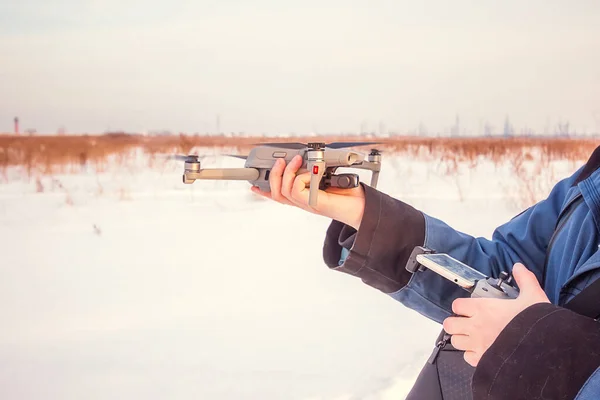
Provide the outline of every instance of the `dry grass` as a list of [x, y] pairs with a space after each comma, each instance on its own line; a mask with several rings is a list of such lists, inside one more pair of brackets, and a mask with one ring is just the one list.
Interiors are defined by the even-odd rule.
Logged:
[[[591, 153], [599, 144], [597, 139], [539, 138], [444, 138], [400, 137], [390, 138], [342, 136], [278, 138], [252, 137], [194, 136], [185, 135], [152, 137], [124, 134], [109, 134], [103, 135], [45, 136], [26, 136], [0, 135], [0, 182], [8, 180], [8, 167], [20, 167], [28, 180], [35, 179], [37, 192], [45, 191], [39, 178], [64, 173], [75, 173], [85, 168], [91, 168], [97, 172], [104, 172], [111, 162], [130, 168], [136, 152], [141, 151], [148, 156], [149, 167], [154, 167], [161, 158], [156, 156], [171, 154], [186, 154], [195, 152], [200, 148], [221, 148], [225, 151], [245, 154], [258, 143], [276, 141], [311, 142], [355, 141], [360, 140], [381, 142], [376, 146], [387, 154], [399, 154], [430, 162], [439, 171], [456, 180], [459, 192], [463, 195], [458, 179], [461, 172], [474, 168], [482, 161], [491, 161], [496, 167], [508, 165], [514, 177], [512, 184], [517, 187], [521, 197], [518, 206], [523, 207], [532, 204], [545, 195], [555, 180], [552, 162], [558, 160], [568, 160], [575, 167], [585, 162]], [[130, 197], [123, 189], [118, 195], [124, 199]], [[97, 194], [101, 195], [105, 190], [98, 184]], [[368, 146], [357, 150], [368, 150]]]
[[[100, 170], [104, 169], [109, 157], [115, 157], [118, 162], [124, 162], [136, 151], [140, 149], [151, 157], [160, 154], [186, 154], [198, 147], [236, 148], [241, 154], [247, 152], [255, 144], [268, 141], [297, 141], [306, 142], [319, 140], [324, 142], [339, 141], [356, 141], [357, 137], [330, 136], [326, 137], [302, 137], [290, 139], [281, 139], [260, 137], [184, 136], [147, 137], [139, 135], [112, 134], [94, 136], [26, 136], [0, 135], [0, 172], [11, 166], [20, 166], [26, 169], [28, 176], [35, 174], [49, 175], [59, 172], [68, 172], [82, 165], [91, 165]], [[389, 138], [361, 137], [360, 140], [369, 140], [381, 142], [378, 146], [390, 153], [415, 155], [447, 163], [450, 167], [466, 162], [474, 167], [482, 158], [497, 163], [509, 161], [517, 163], [533, 159], [537, 153], [542, 163], [559, 159], [577, 161], [586, 160], [591, 152], [598, 144], [597, 140], [587, 139], [488, 138], [435, 138], [407, 137]]]

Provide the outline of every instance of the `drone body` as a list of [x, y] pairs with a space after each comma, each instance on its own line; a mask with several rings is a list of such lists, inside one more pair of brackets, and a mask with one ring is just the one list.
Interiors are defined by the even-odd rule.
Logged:
[[326, 143], [270, 143], [260, 144], [251, 150], [248, 156], [233, 156], [246, 159], [244, 168], [202, 169], [198, 156], [191, 155], [184, 158], [185, 164], [184, 168], [183, 183], [190, 184], [199, 179], [240, 180], [245, 180], [266, 192], [270, 191], [269, 175], [276, 161], [281, 158], [288, 163], [298, 154], [305, 160], [296, 174], [310, 172], [311, 176], [310, 186], [309, 205], [314, 207], [317, 203], [318, 189], [324, 190], [328, 187], [351, 188], [359, 186], [359, 179], [357, 174], [335, 174], [336, 170], [341, 167], [365, 169], [373, 171], [370, 186], [376, 187], [381, 164], [381, 153], [377, 150], [373, 149], [366, 159], [363, 154], [345, 150], [342, 148], [373, 144], [369, 142], [347, 143]]

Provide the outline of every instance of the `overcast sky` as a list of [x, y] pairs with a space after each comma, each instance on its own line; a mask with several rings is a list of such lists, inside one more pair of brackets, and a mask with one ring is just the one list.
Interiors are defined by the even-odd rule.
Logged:
[[537, 131], [553, 131], [557, 121], [568, 121], [577, 131], [600, 131], [600, 2], [596, 0], [464, 1], [307, 0], [295, 2], [280, 0], [168, 0], [0, 0], [0, 131], [11, 131], [15, 115], [20, 117], [21, 127], [54, 134], [61, 125], [69, 132], [169, 130], [191, 132], [215, 131], [218, 114], [221, 130], [252, 133], [321, 133], [380, 129], [407, 132], [416, 131], [420, 124], [429, 132], [447, 132], [459, 114], [461, 128], [477, 134], [487, 120], [500, 133], [507, 113], [518, 130], [526, 126]]

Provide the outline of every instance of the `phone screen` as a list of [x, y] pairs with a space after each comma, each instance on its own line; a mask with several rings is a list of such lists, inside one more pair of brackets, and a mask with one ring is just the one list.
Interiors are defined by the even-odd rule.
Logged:
[[454, 275], [456, 275], [474, 284], [476, 281], [487, 278], [485, 275], [461, 262], [445, 254], [423, 254], [422, 257], [430, 260], [444, 269], [448, 271]]

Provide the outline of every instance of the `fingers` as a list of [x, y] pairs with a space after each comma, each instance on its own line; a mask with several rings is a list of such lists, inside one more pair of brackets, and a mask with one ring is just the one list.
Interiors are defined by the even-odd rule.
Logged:
[[451, 339], [451, 343], [456, 349], [464, 351], [464, 359], [470, 366], [476, 367], [481, 358], [482, 352], [476, 349], [476, 346], [471, 337], [467, 335], [457, 334], [459, 335], [452, 335]]
[[481, 354], [476, 352], [470, 351], [466, 351], [464, 354], [464, 358], [467, 363], [472, 366], [475, 367], [477, 366], [479, 361], [480, 361], [481, 355]]
[[469, 318], [461, 317], [449, 317], [444, 320], [443, 325], [444, 330], [449, 334], [454, 335], [468, 335], [469, 331], [470, 323]]
[[[304, 207], [308, 206], [309, 198], [309, 191], [311, 172], [306, 172], [297, 176], [293, 184], [291, 196], [292, 200]], [[318, 188], [313, 189], [318, 191]]]
[[452, 302], [452, 311], [456, 314], [462, 316], [471, 317], [475, 315], [476, 309], [477, 299], [465, 298], [458, 298]]
[[271, 170], [269, 177], [269, 182], [271, 194], [271, 199], [281, 203], [285, 204], [286, 200], [282, 193], [282, 177], [285, 167], [285, 161], [282, 159], [277, 159], [274, 165]]
[[266, 192], [262, 191], [257, 187], [252, 187], [252, 192], [286, 205], [294, 205], [287, 199], [282, 195], [281, 190], [282, 180], [282, 176], [285, 166], [285, 161], [281, 159], [278, 159], [271, 170], [269, 178], [270, 192]]
[[301, 168], [304, 161], [301, 156], [295, 156], [290, 162], [285, 169], [282, 181], [282, 195], [289, 201], [298, 207], [310, 212], [314, 212], [315, 211], [308, 206], [308, 191], [307, 187], [310, 181], [310, 173], [307, 172], [297, 175], [298, 170]]
[[292, 191], [293, 186], [296, 179], [296, 173], [302, 165], [303, 159], [298, 155], [291, 160], [285, 169], [283, 175], [281, 187], [281, 192], [284, 197], [293, 202]]
[[521, 294], [526, 294], [535, 293], [542, 290], [540, 285], [534, 273], [528, 270], [524, 265], [520, 263], [516, 263], [513, 267], [512, 273], [516, 283], [518, 285]]
[[[258, 186], [251, 186], [251, 191], [256, 194], [266, 198], [273, 199], [271, 193], [262, 191]], [[279, 201], [280, 203], [293, 206], [295, 204], [290, 203], [287, 199], [283, 198], [281, 199], [283, 200]]]
[[[285, 159], [277, 159], [270, 171], [269, 180], [270, 193], [261, 191], [260, 189], [252, 187], [252, 191], [255, 193], [283, 204], [292, 205], [310, 212], [320, 214], [326, 208], [331, 195], [338, 194], [353, 197], [364, 197], [363, 187], [359, 187], [351, 189], [332, 188], [328, 188], [325, 193], [320, 193], [317, 207], [309, 207], [310, 182], [311, 172], [304, 172], [298, 175], [298, 172], [302, 167], [304, 160], [301, 156], [297, 155], [286, 165]], [[312, 190], [319, 190], [318, 186]]]
[[[269, 179], [270, 193], [261, 191], [258, 187], [253, 187], [251, 190], [255, 193], [283, 204], [305, 208], [305, 204], [296, 200], [293, 192], [296, 185], [298, 194], [306, 188], [304, 184], [305, 178], [296, 179], [296, 173], [303, 163], [303, 159], [299, 156], [295, 156], [286, 166], [285, 159], [277, 159], [270, 172]], [[302, 200], [302, 195], [297, 197]]]
[[471, 340], [469, 336], [465, 335], [453, 335], [451, 338], [451, 343], [456, 349], [465, 351], [468, 350], [472, 350], [472, 347], [470, 342]]

